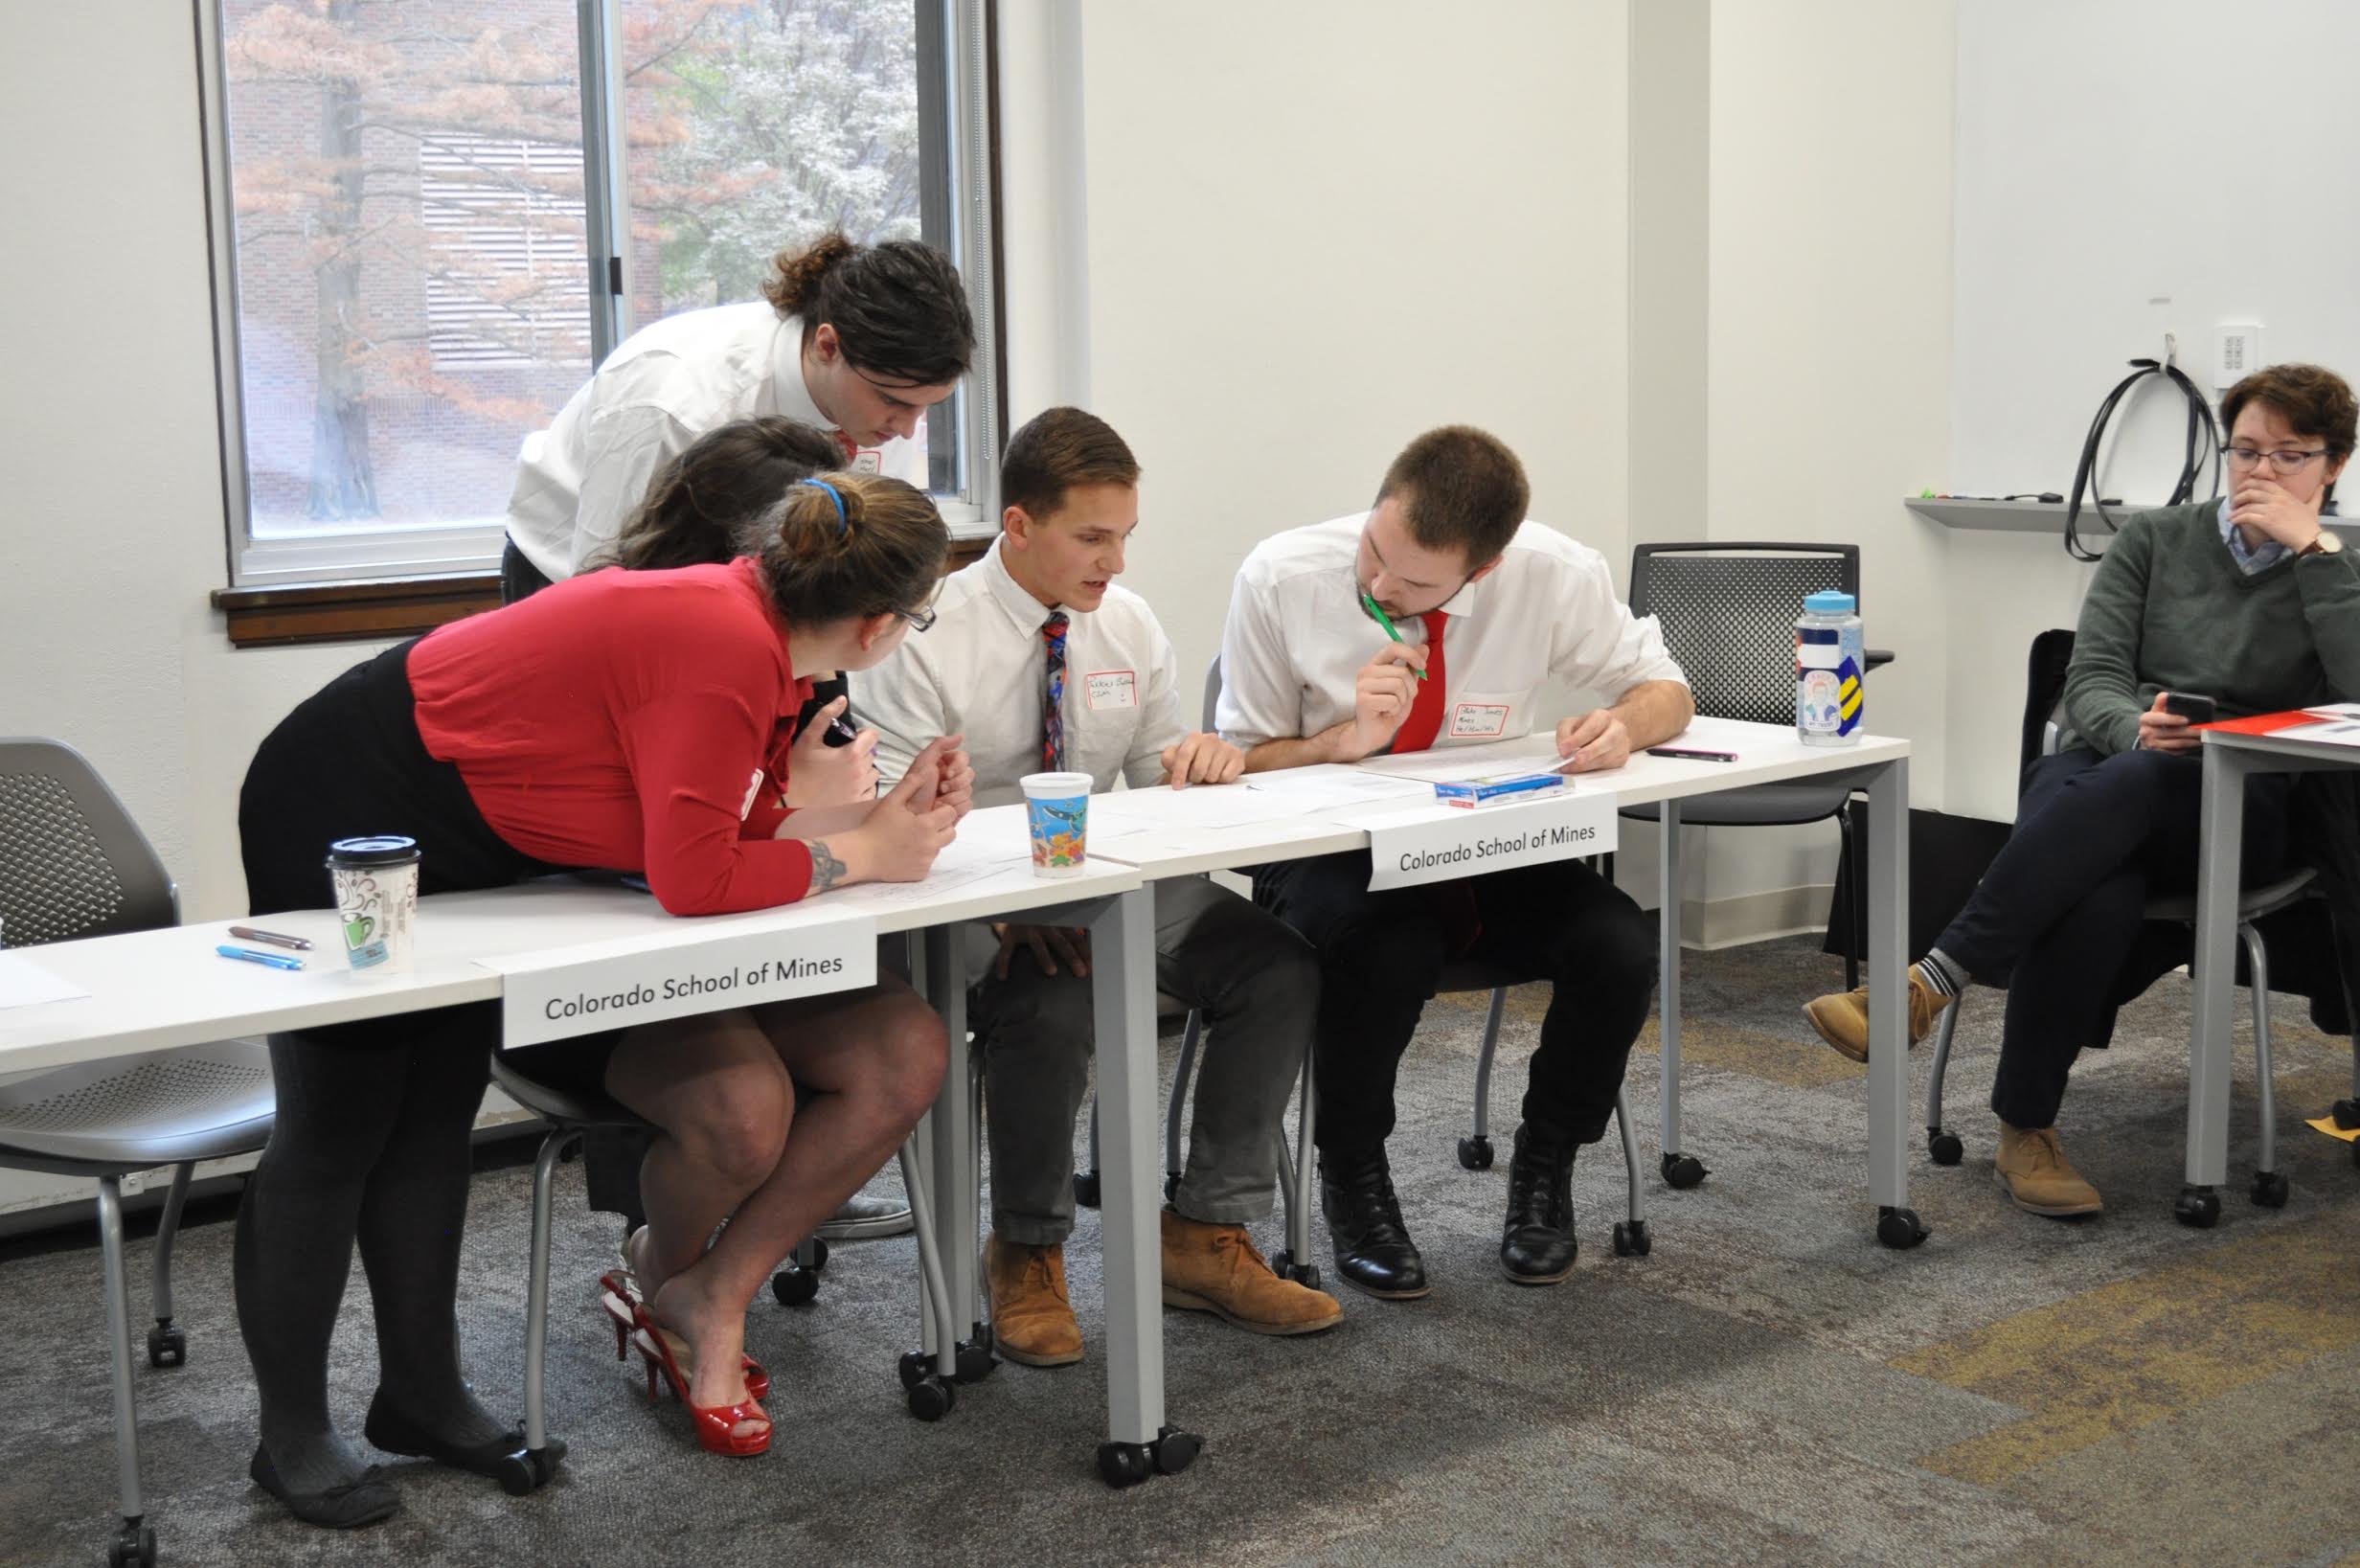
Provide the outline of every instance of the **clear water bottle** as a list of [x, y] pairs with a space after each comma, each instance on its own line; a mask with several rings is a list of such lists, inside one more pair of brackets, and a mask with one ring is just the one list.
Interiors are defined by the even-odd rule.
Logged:
[[1796, 626], [1797, 730], [1804, 744], [1835, 746], [1855, 743], [1862, 730], [1865, 714], [1863, 628], [1852, 594], [1828, 590], [1809, 594]]

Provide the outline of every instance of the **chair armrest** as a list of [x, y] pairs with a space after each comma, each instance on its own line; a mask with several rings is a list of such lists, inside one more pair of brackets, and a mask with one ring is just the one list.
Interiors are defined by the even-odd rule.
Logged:
[[1888, 649], [1868, 648], [1864, 650], [1866, 669], [1872, 670], [1894, 661], [1895, 653]]

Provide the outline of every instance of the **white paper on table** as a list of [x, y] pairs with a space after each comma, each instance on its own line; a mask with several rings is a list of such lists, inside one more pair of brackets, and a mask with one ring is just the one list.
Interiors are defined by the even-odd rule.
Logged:
[[2360, 747], [2360, 718], [2340, 718], [2270, 732], [2271, 738], [2349, 746]]
[[2301, 711], [2322, 718], [2360, 719], [2360, 702], [2344, 702], [2318, 705], [2305, 708]]
[[37, 1005], [49, 1002], [87, 998], [89, 993], [21, 954], [0, 952], [0, 1009]]
[[1226, 785], [1199, 784], [1177, 790], [1163, 785], [1093, 796], [1089, 807], [1088, 834], [1095, 844], [1148, 832], [1200, 832], [1240, 828], [1304, 815], [1304, 806], [1300, 803], [1234, 784]]
[[1433, 798], [1427, 782], [1399, 778], [1344, 764], [1315, 764], [1251, 775], [1244, 783], [1257, 793], [1289, 801], [1297, 810], [1306, 813], [1360, 806], [1378, 801], [1413, 801]]
[[1553, 770], [1560, 763], [1553, 732], [1474, 746], [1452, 747], [1402, 755], [1372, 758], [1359, 764], [1363, 769], [1388, 777], [1431, 783], [1459, 781], [1494, 775]]

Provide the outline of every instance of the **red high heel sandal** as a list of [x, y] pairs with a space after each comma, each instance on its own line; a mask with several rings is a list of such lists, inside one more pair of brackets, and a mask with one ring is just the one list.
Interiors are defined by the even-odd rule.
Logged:
[[[615, 1333], [618, 1361], [627, 1359], [630, 1334], [635, 1328], [644, 1328], [670, 1341], [678, 1361], [692, 1375], [692, 1352], [675, 1335], [670, 1335], [654, 1322], [627, 1271], [614, 1270], [600, 1276], [601, 1305], [610, 1319]], [[744, 1375], [751, 1398], [758, 1401], [767, 1398], [771, 1384], [765, 1368], [749, 1353], [743, 1355]]]
[[[752, 1457], [768, 1451], [773, 1430], [769, 1418], [754, 1399], [727, 1406], [702, 1407], [691, 1402], [689, 1379], [672, 1354], [667, 1339], [642, 1329], [633, 1330], [632, 1343], [640, 1351], [647, 1369], [650, 1400], [657, 1397], [657, 1378], [660, 1372], [676, 1398], [690, 1410], [700, 1448], [724, 1457]], [[759, 1432], [739, 1433], [734, 1429], [740, 1423], [758, 1420], [763, 1423]]]

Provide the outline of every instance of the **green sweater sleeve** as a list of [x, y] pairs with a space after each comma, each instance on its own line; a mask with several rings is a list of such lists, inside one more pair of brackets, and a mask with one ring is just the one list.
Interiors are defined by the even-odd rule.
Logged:
[[2360, 699], [2360, 561], [2352, 548], [2338, 553], [2297, 559], [2292, 569], [2307, 625], [2333, 695], [2340, 700]]
[[2131, 516], [2105, 552], [2085, 596], [2064, 691], [2065, 715], [2074, 731], [2102, 754], [2111, 755], [2134, 748], [2143, 704], [2137, 667], [2141, 633], [2155, 549], [2155, 530], [2147, 513]]

